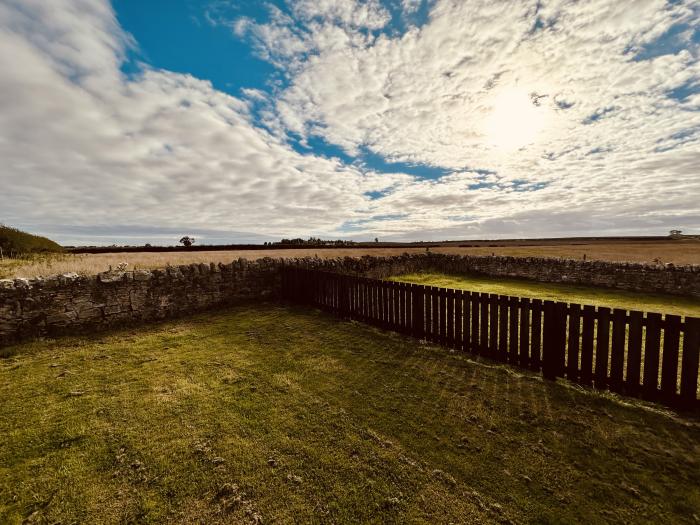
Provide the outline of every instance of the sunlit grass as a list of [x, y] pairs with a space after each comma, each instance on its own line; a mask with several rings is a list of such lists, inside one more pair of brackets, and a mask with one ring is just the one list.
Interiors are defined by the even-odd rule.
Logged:
[[694, 422], [522, 373], [355, 323], [344, 322], [316, 311], [270, 305], [256, 305], [164, 324], [91, 337], [40, 341], [11, 348], [14, 356], [0, 361], [0, 522], [163, 523], [307, 523], [595, 523], [610, 522], [691, 523], [700, 506], [700, 471], [697, 464], [698, 425]]
[[470, 275], [450, 275], [426, 272], [396, 276], [393, 280], [440, 287], [546, 300], [550, 300], [651, 312], [669, 313], [678, 315], [700, 317], [700, 299], [660, 294], [647, 294], [587, 286], [547, 283], [524, 280]]

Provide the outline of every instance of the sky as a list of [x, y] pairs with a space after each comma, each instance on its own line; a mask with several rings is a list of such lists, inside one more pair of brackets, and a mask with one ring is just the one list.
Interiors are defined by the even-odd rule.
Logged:
[[663, 235], [673, 228], [700, 234], [700, 0], [273, 0], [0, 0], [0, 222], [45, 235], [65, 244], [175, 244], [182, 234], [194, 235], [200, 243], [259, 242], [293, 236], [372, 240], [425, 240], [610, 235]]

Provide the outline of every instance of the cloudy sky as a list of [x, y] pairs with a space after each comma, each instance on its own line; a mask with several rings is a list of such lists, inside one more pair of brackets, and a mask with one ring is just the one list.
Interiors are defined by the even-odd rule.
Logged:
[[310, 235], [335, 238], [425, 239], [559, 236], [564, 235], [665, 234], [671, 228], [700, 231], [700, 0], [275, 0], [0, 0], [0, 220], [71, 244], [174, 243], [186, 232], [206, 242], [234, 242]]

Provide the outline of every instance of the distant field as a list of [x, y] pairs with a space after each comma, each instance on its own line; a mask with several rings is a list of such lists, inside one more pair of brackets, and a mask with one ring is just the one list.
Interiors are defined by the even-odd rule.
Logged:
[[[302, 249], [177, 252], [145, 252], [50, 256], [24, 261], [0, 260], [0, 277], [32, 277], [71, 272], [90, 275], [105, 271], [126, 261], [130, 268], [152, 268], [193, 263], [228, 262], [240, 258], [246, 259], [318, 256], [323, 258], [368, 255], [386, 256], [407, 253], [425, 253], [425, 248], [341, 248], [337, 249]], [[586, 244], [568, 244], [546, 243], [536, 246], [490, 246], [469, 247], [447, 246], [429, 249], [434, 253], [489, 255], [493, 253], [501, 255], [547, 257], [558, 257], [582, 259], [585, 253], [588, 260], [651, 262], [656, 259], [677, 264], [700, 264], [700, 241], [690, 241], [597, 242]]]
[[0, 523], [564, 523], [696, 523], [700, 512], [699, 423], [638, 403], [539, 379], [532, 374], [443, 349], [307, 309], [258, 304], [151, 326], [92, 336], [40, 341], [10, 348], [15, 355], [0, 361]]
[[586, 286], [535, 282], [524, 280], [468, 275], [450, 275], [435, 273], [416, 273], [394, 277], [392, 280], [448, 288], [544, 300], [550, 300], [631, 310], [665, 313], [686, 316], [700, 317], [700, 299], [696, 299], [662, 294], [639, 293]]

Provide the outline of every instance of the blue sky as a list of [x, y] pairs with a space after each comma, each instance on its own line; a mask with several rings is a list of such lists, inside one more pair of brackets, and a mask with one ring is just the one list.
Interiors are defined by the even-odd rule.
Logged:
[[[143, 64], [193, 76], [211, 81], [214, 88], [234, 96], [241, 96], [246, 89], [256, 89], [271, 94], [289, 84], [285, 75], [266, 61], [257, 56], [249, 41], [233, 37], [230, 24], [237, 19], [249, 18], [263, 24], [271, 22], [270, 5], [291, 14], [290, 4], [282, 0], [265, 3], [258, 1], [216, 2], [181, 0], [140, 2], [132, 0], [116, 0], [113, 4], [120, 25], [135, 38], [137, 45], [129, 54], [121, 69], [128, 74], [138, 74]], [[337, 157], [348, 163], [353, 163], [363, 168], [389, 173], [406, 173], [425, 178], [437, 178], [447, 173], [439, 167], [407, 162], [395, 162], [366, 150], [351, 155], [318, 137], [313, 137], [302, 145], [298, 136], [289, 135], [289, 144], [302, 154], [311, 152], [328, 157]], [[400, 35], [409, 27], [420, 27], [427, 19], [429, 4], [422, 1], [418, 9], [408, 15], [398, 8], [399, 4], [389, 3], [391, 22], [381, 29], [372, 32]]]
[[190, 74], [198, 78], [210, 80], [215, 88], [235, 96], [240, 96], [242, 88], [267, 89], [268, 83], [279, 77], [274, 67], [253, 55], [249, 43], [234, 37], [229, 27], [216, 24], [212, 17], [233, 17], [245, 15], [265, 19], [268, 11], [261, 2], [235, 2], [238, 6], [222, 4], [217, 10], [215, 3], [183, 0], [155, 0], [151, 1], [117, 0], [113, 4], [119, 24], [135, 38], [135, 45], [129, 54], [129, 60], [123, 63], [122, 70], [132, 74], [140, 71], [140, 63], [180, 73]]
[[71, 244], [174, 243], [179, 232], [197, 234], [203, 242], [245, 242], [295, 236], [407, 239], [660, 234], [676, 228], [696, 232], [700, 225], [700, 4], [695, 0], [653, 0], [643, 3], [559, 0], [494, 1], [490, 0], [285, 0], [263, 1], [205, 0], [1, 0], [0, 9], [0, 64], [6, 73], [0, 80], [0, 153], [5, 161], [0, 198], [0, 220]]

